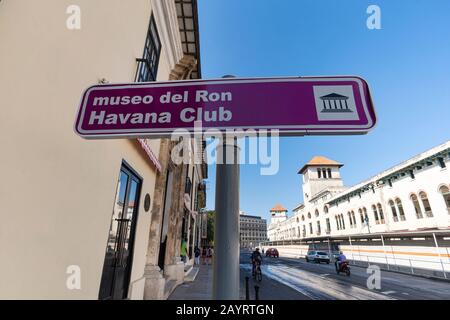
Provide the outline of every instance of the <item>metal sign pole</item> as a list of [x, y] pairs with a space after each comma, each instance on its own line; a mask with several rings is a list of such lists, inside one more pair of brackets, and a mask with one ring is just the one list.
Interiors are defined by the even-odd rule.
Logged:
[[435, 244], [436, 248], [439, 258], [440, 262], [442, 267], [443, 273], [444, 278], [447, 279], [446, 271], [444, 266], [440, 252], [439, 246], [437, 240], [435, 233], [433, 233], [433, 237]]
[[[215, 256], [213, 270], [213, 300], [239, 300], [239, 279], [240, 275], [239, 256], [239, 152], [237, 142], [237, 137], [232, 139], [225, 139], [218, 147], [217, 153], [218, 159], [223, 161], [218, 161], [216, 168], [216, 191], [215, 206], [216, 210], [214, 235]], [[229, 162], [230, 155], [232, 155], [232, 163]]]
[[387, 269], [390, 270], [389, 262], [385, 246], [384, 238], [382, 234], [381, 237], [381, 239], [383, 247], [383, 250], [385, 254], [385, 257], [387, 265]]
[[[239, 199], [239, 149], [237, 141], [237, 137], [224, 137], [217, 149], [217, 157], [218, 161], [216, 167], [216, 191], [215, 206], [216, 212], [214, 232], [214, 241], [216, 256], [213, 269], [213, 299], [218, 300], [239, 300], [240, 269], [239, 262], [240, 255], [239, 234], [239, 210], [240, 206]], [[222, 78], [234, 78], [234, 75], [226, 75]]]

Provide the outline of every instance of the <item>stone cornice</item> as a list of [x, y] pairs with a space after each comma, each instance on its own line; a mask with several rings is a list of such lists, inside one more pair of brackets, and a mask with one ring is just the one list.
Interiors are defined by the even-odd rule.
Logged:
[[160, 0], [152, 0], [153, 13], [157, 24], [160, 38], [170, 69], [174, 68], [178, 61], [182, 60], [183, 53], [176, 8], [174, 1]]
[[184, 55], [174, 67], [171, 72], [169, 76], [169, 80], [176, 80], [189, 79], [190, 75], [190, 74], [194, 69], [197, 63], [196, 58], [190, 55]]

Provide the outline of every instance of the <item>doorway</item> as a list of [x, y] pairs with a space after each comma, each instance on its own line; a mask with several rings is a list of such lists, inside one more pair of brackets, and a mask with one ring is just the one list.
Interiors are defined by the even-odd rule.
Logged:
[[173, 177], [173, 173], [169, 168], [167, 171], [167, 177], [165, 189], [164, 203], [162, 220], [161, 227], [160, 246], [159, 250], [158, 265], [162, 271], [164, 270], [165, 262], [166, 250], [168, 233], [169, 223], [169, 214], [171, 209], [172, 201], [172, 193]]
[[132, 265], [133, 252], [136, 224], [138, 216], [138, 203], [142, 181], [134, 171], [128, 166], [123, 164], [120, 171], [117, 186], [113, 211], [108, 238], [99, 295], [99, 299], [123, 299], [127, 298]]

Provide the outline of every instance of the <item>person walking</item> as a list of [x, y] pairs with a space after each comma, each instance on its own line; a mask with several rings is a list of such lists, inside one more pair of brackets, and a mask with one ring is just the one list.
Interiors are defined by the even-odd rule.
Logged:
[[201, 251], [198, 247], [197, 245], [194, 250], [195, 259], [194, 263], [197, 265], [200, 265], [200, 259]]
[[183, 262], [186, 263], [187, 249], [187, 243], [186, 239], [183, 238], [181, 244], [180, 255]]
[[211, 263], [211, 248], [210, 245], [207, 249], [206, 257], [207, 265], [210, 265]]
[[209, 246], [208, 256], [209, 264], [211, 265], [213, 264], [213, 260], [214, 250], [212, 246], [210, 248]]

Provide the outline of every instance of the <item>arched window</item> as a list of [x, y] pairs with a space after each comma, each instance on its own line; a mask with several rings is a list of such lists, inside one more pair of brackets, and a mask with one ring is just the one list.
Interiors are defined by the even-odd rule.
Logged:
[[414, 194], [413, 193], [410, 197], [410, 198], [413, 203], [415, 210], [417, 219], [421, 219], [423, 218], [422, 211], [420, 207], [420, 205], [417, 196]]
[[321, 177], [321, 169], [317, 169], [318, 176], [319, 180]]
[[442, 186], [439, 190], [442, 195], [447, 208], [448, 213], [450, 214], [450, 189], [446, 186]]
[[391, 208], [393, 220], [394, 222], [398, 222], [398, 216], [394, 201], [390, 200], [389, 203], [390, 208]]
[[332, 176], [331, 174], [331, 170], [329, 167], [327, 170], [328, 174], [328, 178], [330, 178], [331, 180]]
[[301, 220], [304, 221], [305, 221], [305, 217], [306, 216], [302, 215]]
[[383, 224], [385, 223], [384, 215], [382, 207], [380, 203], [377, 204], [377, 205], [380, 218], [380, 223]]
[[403, 209], [402, 203], [400, 199], [398, 198], [396, 198], [395, 201], [400, 216], [400, 220], [403, 221], [405, 221], [406, 220], [405, 213]]
[[341, 216], [342, 228], [345, 229], [345, 225], [344, 216], [342, 213]]
[[337, 226], [337, 230], [338, 230], [342, 229], [340, 227], [340, 222], [338, 216], [335, 216], [336, 226]]
[[327, 214], [328, 214], [328, 206], [324, 206], [324, 213]]
[[372, 208], [376, 224], [377, 224], [381, 223], [379, 222], [379, 218], [376, 206], [374, 205], [372, 205]]
[[308, 219], [311, 219], [311, 214], [312, 213], [308, 212]]
[[367, 223], [369, 223], [369, 218], [367, 213], [367, 209], [364, 207], [363, 206], [363, 211], [366, 224]]
[[351, 211], [353, 222], [353, 224], [356, 229], [357, 225], [355, 214], [353, 210]]
[[296, 221], [298, 224], [299, 222], [299, 218], [297, 216]]
[[319, 217], [319, 212], [316, 208], [315, 212], [315, 216], [318, 217]]
[[426, 193], [422, 191], [422, 192], [419, 193], [419, 196], [422, 202], [425, 213], [427, 217], [433, 217], [432, 209], [430, 204]]
[[352, 219], [351, 214], [350, 212], [347, 213], [349, 220], [350, 224], [350, 228], [353, 228], [353, 223]]
[[361, 224], [363, 225], [365, 221], [365, 220], [361, 207], [358, 211], [359, 215], [360, 213]]
[[328, 235], [331, 231], [331, 228], [330, 219], [328, 218], [326, 218], [326, 232]]

